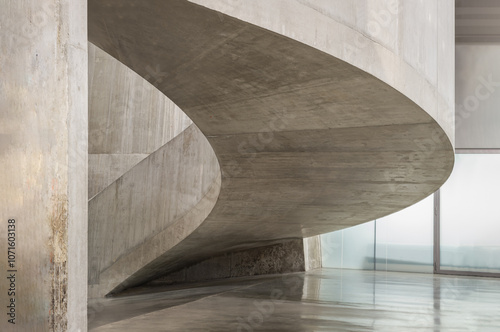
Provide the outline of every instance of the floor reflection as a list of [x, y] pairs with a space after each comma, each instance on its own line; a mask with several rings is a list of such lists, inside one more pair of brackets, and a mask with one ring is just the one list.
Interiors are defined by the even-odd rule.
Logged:
[[324, 269], [305, 273], [290, 274], [283, 276], [263, 276], [189, 285], [190, 288], [164, 289], [139, 289], [137, 294], [101, 301], [101, 310], [95, 310], [90, 325], [92, 331], [316, 331], [500, 331], [500, 280], [484, 278], [445, 276], [426, 274], [349, 270]]

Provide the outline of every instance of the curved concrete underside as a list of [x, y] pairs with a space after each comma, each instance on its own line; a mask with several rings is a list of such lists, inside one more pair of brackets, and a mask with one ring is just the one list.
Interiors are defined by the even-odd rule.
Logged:
[[163, 254], [195, 230], [206, 218], [216, 202], [220, 188], [220, 169], [215, 155], [206, 138], [185, 114], [170, 100], [152, 85], [113, 57], [89, 43], [89, 150], [89, 176], [88, 180], [89, 194], [89, 267], [88, 282], [91, 294], [105, 292], [128, 277], [127, 271], [138, 271], [146, 263]]
[[193, 123], [177, 106], [151, 84], [114, 58], [92, 44], [88, 42], [89, 56], [89, 149], [89, 173], [88, 184], [89, 200], [106, 188], [135, 166], [188, 128]]
[[288, 238], [306, 237], [347, 227], [378, 218], [413, 204], [438, 189], [450, 174], [454, 162], [453, 147], [448, 137], [432, 117], [400, 92], [363, 71], [332, 56], [288, 38], [183, 0], [89, 0], [89, 40], [147, 79], [179, 106], [205, 134], [217, 157], [222, 171], [221, 191], [213, 210], [199, 227], [183, 240], [162, 255], [143, 261], [143, 268], [121, 266], [118, 273], [108, 277], [107, 288], [99, 292], [103, 294], [142, 283], [186, 265], [225, 251], [254, 247]]

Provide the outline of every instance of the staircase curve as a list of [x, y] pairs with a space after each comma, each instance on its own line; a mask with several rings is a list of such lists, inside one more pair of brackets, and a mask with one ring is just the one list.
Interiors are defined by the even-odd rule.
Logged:
[[[390, 214], [415, 203], [437, 190], [448, 178], [454, 163], [453, 138], [453, 56], [453, 18], [446, 20], [454, 2], [446, 1], [423, 8], [413, 8], [397, 0], [398, 9], [383, 7], [384, 1], [354, 1], [344, 5], [338, 1], [276, 1], [97, 0], [89, 0], [89, 40], [150, 82], [184, 111], [203, 134], [191, 146], [199, 152], [183, 154], [191, 163], [165, 153], [152, 161], [138, 163], [146, 174], [174, 160], [189, 172], [190, 168], [198, 169], [211, 157], [202, 153], [215, 153], [220, 169], [200, 202], [204, 208], [193, 208], [199, 217], [186, 228], [183, 220], [169, 236], [155, 242], [143, 234], [138, 237], [141, 247], [118, 251], [106, 270], [96, 270], [91, 296], [101, 296], [149, 281], [165, 273], [223, 252], [260, 246], [289, 238], [303, 238], [352, 226]], [[127, 185], [108, 187], [99, 194], [103, 199], [89, 221], [96, 229], [94, 246], [89, 249], [95, 255], [108, 255], [99, 244], [124, 241], [121, 227], [137, 227], [137, 223], [147, 225], [151, 221], [136, 210], [147, 212], [148, 206], [134, 204], [132, 195], [120, 195], [120, 190], [148, 196], [150, 206], [165, 204], [153, 192], [170, 184], [151, 181], [137, 192], [137, 178], [129, 174]], [[415, 39], [412, 29], [424, 29], [438, 47], [425, 48], [427, 40]], [[128, 219], [122, 212], [125, 208], [137, 217]], [[131, 222], [123, 225], [122, 218]]]

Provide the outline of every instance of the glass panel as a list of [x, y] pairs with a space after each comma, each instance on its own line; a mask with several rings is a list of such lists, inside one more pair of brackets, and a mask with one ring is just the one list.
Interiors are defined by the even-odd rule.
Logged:
[[343, 230], [333, 232], [320, 235], [321, 242], [321, 246], [322, 266], [332, 268], [341, 268], [342, 264], [342, 244]]
[[457, 154], [455, 168], [449, 180], [441, 189], [441, 239], [441, 270], [456, 270], [482, 272], [500, 272], [500, 154]]
[[389, 271], [426, 272], [433, 273], [433, 217], [434, 195], [432, 195], [410, 207], [398, 212], [377, 220], [376, 227], [376, 269]]
[[321, 235], [322, 259], [323, 267], [337, 268], [364, 269], [372, 270], [374, 266], [373, 264], [374, 250], [374, 222], [372, 221], [367, 223], [352, 227], [339, 231]]

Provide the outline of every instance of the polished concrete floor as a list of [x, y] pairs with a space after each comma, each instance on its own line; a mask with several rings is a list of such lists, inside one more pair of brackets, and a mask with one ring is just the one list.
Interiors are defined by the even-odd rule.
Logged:
[[500, 279], [446, 276], [426, 274], [325, 269], [310, 272], [290, 274], [283, 276], [262, 276], [221, 281], [168, 288], [138, 289], [122, 296], [103, 300], [89, 300], [89, 331], [399, 331], [500, 331]]

